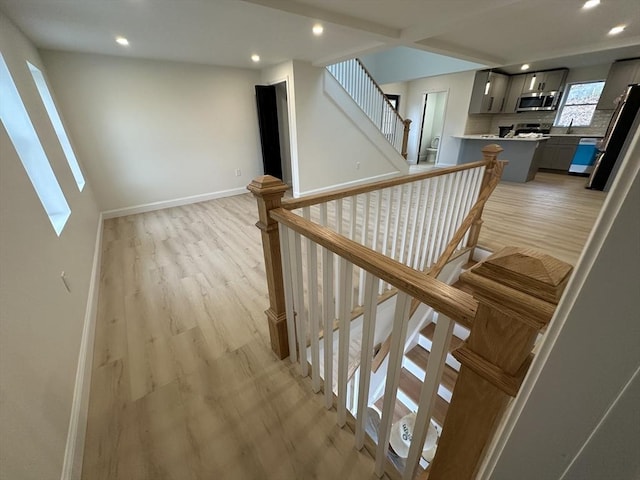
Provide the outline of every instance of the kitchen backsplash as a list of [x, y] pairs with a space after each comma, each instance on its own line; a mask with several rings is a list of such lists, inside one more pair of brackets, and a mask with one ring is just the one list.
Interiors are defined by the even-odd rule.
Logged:
[[478, 115], [468, 115], [464, 134], [471, 135], [483, 134], [490, 133], [492, 120], [493, 115], [483, 114]]
[[[522, 123], [541, 123], [553, 124], [556, 116], [556, 112], [524, 112], [517, 114], [494, 115], [491, 125], [491, 132], [498, 132], [498, 126], [507, 125]], [[572, 133], [578, 134], [595, 135], [604, 135], [607, 126], [613, 112], [607, 111], [596, 110], [590, 127], [572, 127]], [[551, 133], [566, 133], [568, 127], [552, 127]]]
[[[525, 112], [514, 114], [491, 114], [469, 115], [465, 129], [465, 134], [498, 134], [500, 126], [504, 126], [515, 125], [521, 123], [542, 123], [553, 124], [556, 116], [556, 112]], [[613, 111], [596, 110], [590, 126], [588, 127], [572, 127], [572, 133], [587, 135], [604, 135]], [[551, 134], [557, 134], [566, 133], [568, 127], [552, 127]]]

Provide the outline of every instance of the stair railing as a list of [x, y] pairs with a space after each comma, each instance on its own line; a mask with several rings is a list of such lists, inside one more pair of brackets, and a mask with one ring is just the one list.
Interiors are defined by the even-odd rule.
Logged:
[[360, 60], [356, 58], [348, 60], [328, 66], [327, 69], [336, 79], [387, 139], [403, 157], [407, 159], [407, 146], [411, 120], [402, 118]]
[[[385, 472], [393, 478], [411, 479], [420, 472], [419, 461], [442, 373], [454, 321], [471, 326], [469, 339], [453, 354], [462, 365], [429, 474], [429, 479], [472, 478], [510, 398], [515, 396], [531, 361], [531, 350], [538, 332], [550, 319], [568, 278], [571, 267], [551, 257], [517, 249], [507, 249], [494, 255], [461, 276], [474, 288], [474, 297], [414, 268], [415, 258], [411, 255], [392, 257], [371, 247], [381, 237], [369, 234], [365, 224], [374, 216], [364, 213], [362, 222], [357, 222], [358, 201], [348, 204], [345, 216], [342, 207], [335, 210], [336, 221], [330, 223], [326, 205], [373, 192], [367, 187], [327, 194], [318, 211], [320, 221], [316, 223], [311, 207], [317, 205], [317, 197], [280, 203], [285, 187], [279, 180], [267, 176], [254, 181], [249, 188], [258, 198], [260, 228], [263, 237], [271, 306], [267, 312], [274, 351], [281, 356], [288, 352], [303, 376], [311, 375], [311, 388], [317, 393], [324, 389], [326, 408], [336, 405], [338, 426], [348, 425], [354, 429], [356, 448], [365, 448], [375, 457], [375, 472], [379, 477]], [[439, 314], [429, 363], [420, 395], [415, 429], [405, 466], [399, 473], [389, 460], [388, 449], [412, 299], [429, 306]], [[391, 341], [381, 420], [378, 429], [371, 431], [367, 408], [371, 366], [377, 311], [377, 295], [381, 284], [396, 290]], [[353, 355], [350, 322], [355, 298], [361, 291], [363, 295], [363, 318], [357, 395], [348, 389], [349, 367]], [[329, 333], [336, 317], [339, 325], [337, 349], [337, 372], [333, 368], [333, 335], [325, 335], [320, 344], [318, 333], [321, 325]], [[459, 234], [458, 226], [440, 247], [446, 251]], [[382, 182], [381, 188], [393, 188], [413, 182], [399, 179], [392, 184]], [[349, 395], [358, 405], [353, 417], [346, 408]], [[433, 220], [446, 225], [448, 216], [441, 209]], [[379, 218], [394, 217], [394, 209], [387, 209]], [[451, 176], [463, 170], [456, 167], [441, 175]], [[470, 207], [465, 216], [476, 218], [477, 213]], [[414, 176], [418, 182], [437, 176]], [[334, 375], [337, 379], [337, 397], [333, 392]], [[420, 215], [406, 226], [411, 231], [411, 223], [420, 222]], [[302, 207], [303, 216], [290, 211]], [[307, 349], [307, 329], [312, 342]], [[365, 276], [362, 283], [356, 270]], [[480, 167], [471, 163], [469, 170]]]

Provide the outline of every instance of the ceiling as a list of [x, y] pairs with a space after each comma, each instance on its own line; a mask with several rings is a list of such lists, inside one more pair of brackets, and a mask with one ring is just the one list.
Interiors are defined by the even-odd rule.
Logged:
[[[601, 5], [591, 10], [581, 10], [583, 0], [0, 0], [0, 8], [38, 47], [43, 48], [250, 68], [261, 68], [290, 59], [305, 60], [318, 65], [401, 46], [416, 48], [494, 67], [506, 67], [507, 73], [515, 73], [521, 63], [529, 63], [532, 69], [584, 66], [640, 55], [640, 8], [637, 0], [601, 0]], [[627, 25], [626, 31], [616, 36], [607, 36], [608, 29], [619, 24]], [[129, 47], [121, 47], [114, 42], [115, 35], [123, 35], [131, 41]], [[324, 34], [319, 37], [312, 36], [311, 27], [319, 21], [324, 27]], [[249, 58], [255, 52], [262, 60], [255, 65]]]

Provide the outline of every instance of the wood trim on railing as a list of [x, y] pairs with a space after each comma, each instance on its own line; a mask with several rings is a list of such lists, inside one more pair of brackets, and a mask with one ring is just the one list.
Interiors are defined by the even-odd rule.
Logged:
[[472, 296], [436, 279], [389, 258], [382, 254], [345, 237], [325, 227], [318, 225], [282, 208], [278, 208], [270, 211], [271, 218], [283, 224], [359, 267], [371, 273], [377, 277], [455, 320], [459, 318], [469, 322], [475, 317], [477, 303]]
[[[531, 352], [541, 326], [550, 321], [572, 270], [571, 266], [550, 256], [527, 249], [509, 247], [499, 251], [460, 276], [463, 281], [474, 280], [474, 295], [480, 303], [468, 339], [452, 354], [462, 363], [429, 475], [429, 480], [474, 479], [484, 454], [507, 407], [509, 399], [516, 395], [531, 363]], [[548, 292], [555, 292], [553, 298], [539, 294], [535, 286], [542, 282]]]
[[294, 210], [300, 208], [369, 192], [377, 190], [405, 184], [430, 178], [433, 178], [469, 169], [486, 166], [487, 162], [483, 160], [477, 162], [436, 169], [425, 172], [400, 176], [387, 180], [378, 181], [357, 186], [339, 189], [295, 199], [286, 199], [282, 201], [282, 208], [289, 210]]

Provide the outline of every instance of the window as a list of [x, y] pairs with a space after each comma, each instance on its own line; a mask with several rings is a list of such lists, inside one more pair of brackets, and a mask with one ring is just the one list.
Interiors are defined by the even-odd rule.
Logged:
[[575, 83], [570, 85], [562, 107], [561, 108], [556, 121], [556, 126], [589, 126], [590, 124], [605, 83], [604, 81], [596, 81], [585, 83]]
[[1, 53], [0, 54], [0, 107], [0, 119], [5, 128], [46, 212], [57, 235], [59, 236], [70, 215], [71, 211], [53, 171], [33, 125], [8, 68]]
[[27, 63], [48, 114], [54, 129], [57, 135], [66, 158], [79, 190], [82, 191], [85, 184], [85, 181], [61, 120], [58, 113], [44, 77], [40, 70], [29, 62]]

